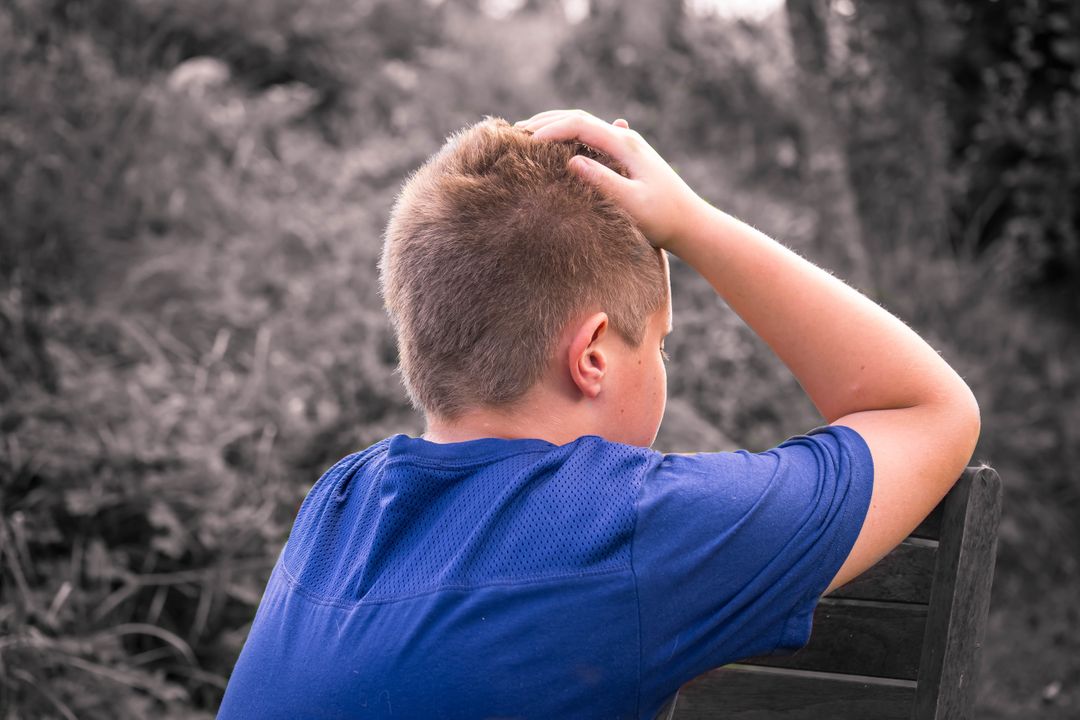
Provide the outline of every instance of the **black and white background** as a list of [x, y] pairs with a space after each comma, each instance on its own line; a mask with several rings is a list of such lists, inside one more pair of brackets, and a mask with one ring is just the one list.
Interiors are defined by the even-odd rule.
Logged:
[[[962, 372], [980, 401], [984, 431], [975, 459], [996, 466], [1005, 482], [1005, 504], [976, 718], [1076, 718], [1080, 704], [1080, 204], [1080, 3], [1063, 0], [711, 0], [0, 0], [0, 718], [211, 718], [303, 494], [329, 463], [392, 433], [424, 430], [393, 373], [397, 355], [378, 292], [375, 265], [390, 204], [402, 180], [455, 130], [488, 114], [519, 120], [543, 109], [581, 107], [609, 120], [626, 117], [701, 195], [836, 272], [909, 323]], [[820, 422], [790, 374], [687, 266], [675, 261], [668, 412], [656, 448], [667, 451], [763, 449]]]

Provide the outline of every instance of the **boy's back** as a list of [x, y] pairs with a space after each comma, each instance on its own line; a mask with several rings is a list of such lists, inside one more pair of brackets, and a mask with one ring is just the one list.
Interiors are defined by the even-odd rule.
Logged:
[[341, 461], [321, 478], [305, 501], [267, 589], [221, 708], [222, 717], [366, 717], [568, 717], [651, 718], [680, 685], [704, 671], [742, 657], [802, 646], [808, 638], [813, 607], [855, 542], [871, 496], [872, 463], [866, 443], [850, 428], [832, 427], [790, 441], [768, 452], [670, 455], [589, 435], [562, 446], [539, 439], [491, 438], [443, 444], [397, 434]]

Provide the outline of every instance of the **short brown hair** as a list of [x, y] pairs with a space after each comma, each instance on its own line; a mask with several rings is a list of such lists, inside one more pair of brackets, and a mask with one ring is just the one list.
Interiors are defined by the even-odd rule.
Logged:
[[474, 406], [512, 407], [543, 375], [567, 322], [595, 307], [606, 312], [616, 333], [633, 348], [641, 345], [649, 316], [665, 302], [667, 292], [662, 259], [626, 212], [571, 172], [567, 163], [574, 154], [587, 155], [626, 175], [625, 171], [606, 155], [574, 141], [539, 141], [500, 118], [488, 117], [449, 136], [443, 147], [405, 180], [390, 214], [379, 264], [381, 291], [399, 343], [399, 369], [411, 402], [418, 410], [451, 420]]

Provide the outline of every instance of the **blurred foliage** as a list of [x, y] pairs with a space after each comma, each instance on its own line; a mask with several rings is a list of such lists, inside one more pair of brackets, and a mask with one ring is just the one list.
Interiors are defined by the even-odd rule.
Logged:
[[[831, 241], [836, 214], [810, 160], [826, 141], [847, 160], [848, 186], [878, 299], [925, 335], [969, 380], [983, 408], [984, 434], [976, 458], [998, 466], [1008, 486], [983, 689], [985, 717], [1067, 716], [1080, 700], [1080, 688], [1059, 682], [1078, 675], [1077, 558], [1079, 493], [1069, 471], [1080, 459], [1076, 322], [1078, 127], [1078, 8], [1065, 1], [920, 3], [898, 33], [881, 33], [882, 4], [810, 1], [821, 22], [821, 67], [797, 67], [783, 11], [759, 23], [704, 15], [671, 0], [627, 3], [597, 0], [580, 23], [569, 22], [560, 1], [534, 0], [495, 12], [496, 3], [413, 0], [191, 0], [9, 0], [0, 6], [0, 568], [0, 717], [211, 717], [299, 503], [322, 469], [343, 455], [395, 432], [421, 431], [394, 373], [397, 352], [378, 297], [375, 265], [387, 212], [402, 179], [458, 127], [490, 113], [514, 119], [548, 107], [585, 107], [605, 117], [628, 117], [704, 197], [830, 267], [842, 267], [848, 250]], [[768, 447], [821, 421], [786, 369], [690, 268], [675, 260], [669, 409], [656, 446], [665, 451]], [[830, 95], [812, 123], [798, 85], [815, 72]], [[945, 202], [944, 219], [889, 231], [887, 218], [937, 217], [922, 204]], [[929, 49], [918, 64], [897, 64], [912, 41]], [[907, 200], [893, 198], [879, 177], [904, 178]]]
[[954, 226], [951, 235], [955, 246], [963, 254], [990, 250], [1010, 254], [1017, 279], [1031, 287], [1042, 283], [1065, 297], [1061, 308], [1076, 314], [1080, 309], [1080, 147], [1080, 4], [1066, 0], [1025, 0], [1021, 2], [989, 2], [966, 0], [948, 5], [954, 23], [963, 29], [950, 60], [949, 116], [952, 141]]
[[634, 124], [660, 148], [675, 152], [693, 146], [722, 155], [740, 177], [790, 175], [799, 159], [797, 105], [784, 86], [791, 63], [781, 24], [703, 22], [684, 8], [679, 0], [647, 3], [597, 2], [588, 18], [578, 26], [553, 72], [565, 97], [589, 99], [591, 111], [634, 117]]

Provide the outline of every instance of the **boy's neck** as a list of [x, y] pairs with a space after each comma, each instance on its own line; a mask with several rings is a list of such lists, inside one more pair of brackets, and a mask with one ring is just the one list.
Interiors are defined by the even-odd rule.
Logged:
[[508, 439], [531, 438], [542, 439], [557, 445], [564, 445], [584, 435], [599, 433], [587, 417], [583, 417], [580, 409], [568, 404], [553, 402], [553, 398], [533, 395], [510, 411], [483, 408], [469, 410], [450, 421], [431, 415], [426, 416], [426, 430], [421, 437], [428, 441], [443, 444], [485, 438], [504, 438]]

